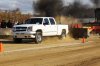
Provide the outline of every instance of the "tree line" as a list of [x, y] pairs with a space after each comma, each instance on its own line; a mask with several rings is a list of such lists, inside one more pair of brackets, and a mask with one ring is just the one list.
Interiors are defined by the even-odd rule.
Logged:
[[33, 15], [29, 14], [22, 14], [19, 8], [18, 8], [14, 10], [0, 10], [0, 21], [1, 23], [3, 19], [4, 20], [8, 22], [10, 20], [12, 22], [22, 22], [26, 20], [27, 19]]

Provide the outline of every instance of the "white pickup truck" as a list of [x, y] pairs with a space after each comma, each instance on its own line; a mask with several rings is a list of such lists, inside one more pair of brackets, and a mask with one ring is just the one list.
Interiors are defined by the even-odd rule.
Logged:
[[52, 17], [33, 17], [31, 18], [26, 20], [25, 23], [25, 24], [18, 25], [14, 25], [13, 30], [13, 38], [15, 42], [21, 42], [23, 38], [24, 39], [35, 39], [35, 42], [38, 43], [42, 42], [43, 37], [46, 36], [60, 36], [62, 38], [66, 37], [66, 36], [68, 33], [68, 25], [57, 25], [55, 19]]

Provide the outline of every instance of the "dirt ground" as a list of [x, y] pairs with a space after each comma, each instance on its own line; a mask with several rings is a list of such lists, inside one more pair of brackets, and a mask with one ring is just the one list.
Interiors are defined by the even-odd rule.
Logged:
[[46, 40], [41, 44], [36, 44], [32, 42], [24, 42], [20, 44], [16, 44], [11, 41], [3, 41], [3, 38], [2, 40], [4, 45], [4, 49], [5, 51], [0, 53], [0, 66], [100, 66], [100, 37], [96, 36], [92, 36], [86, 40], [86, 43], [82, 43], [81, 39], [77, 40], [71, 39], [73, 38], [68, 37], [64, 40], [58, 40], [55, 38], [51, 38], [53, 39], [46, 38]]

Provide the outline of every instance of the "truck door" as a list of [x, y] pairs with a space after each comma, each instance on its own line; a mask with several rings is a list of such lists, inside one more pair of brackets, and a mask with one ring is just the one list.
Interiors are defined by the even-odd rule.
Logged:
[[51, 26], [48, 18], [44, 18], [43, 24], [44, 26], [43, 31], [43, 35], [46, 36], [51, 36], [52, 32], [52, 28], [51, 30], [52, 27]]
[[57, 35], [57, 26], [55, 20], [53, 18], [49, 18], [50, 23], [51, 25], [52, 31], [52, 35]]

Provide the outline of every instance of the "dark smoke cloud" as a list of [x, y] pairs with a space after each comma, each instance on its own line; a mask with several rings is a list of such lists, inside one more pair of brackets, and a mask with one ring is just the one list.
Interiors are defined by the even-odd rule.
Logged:
[[94, 17], [94, 8], [87, 7], [89, 6], [87, 5], [82, 4], [82, 2], [77, 0], [75, 1], [71, 4], [68, 5], [70, 6], [65, 6], [63, 9], [62, 13], [64, 16], [68, 16], [78, 18], [87, 18]]
[[[93, 11], [93, 10], [90, 6], [89, 8], [90, 4], [84, 4], [82, 0], [73, 0], [71, 4], [70, 2], [70, 4], [65, 6], [65, 3], [62, 2], [65, 2], [65, 0], [38, 0], [35, 4], [34, 2], [35, 6], [34, 4], [33, 6], [35, 10], [35, 12], [40, 13], [40, 16], [54, 17], [60, 15], [58, 16], [63, 15], [64, 16], [79, 17], [94, 17]], [[89, 3], [91, 2], [89, 1], [91, 0], [87, 1]], [[90, 1], [95, 2], [93, 0]], [[92, 14], [93, 16], [91, 16]], [[67, 2], [67, 0], [66, 1]]]
[[35, 11], [38, 12], [44, 16], [50, 17], [54, 17], [55, 16], [60, 15], [63, 5], [63, 4], [62, 0], [38, 0], [37, 4], [36, 2], [35, 5]]
[[97, 8], [99, 6], [100, 0], [91, 0], [91, 1]]

